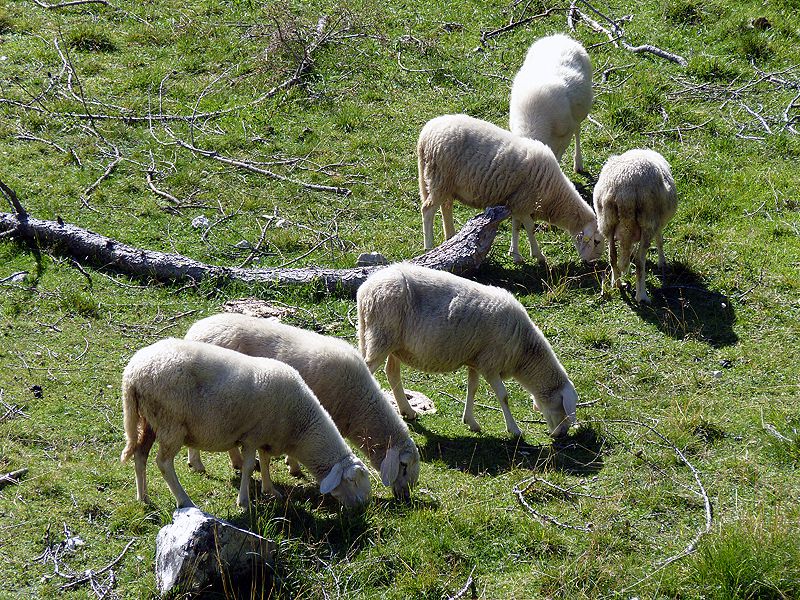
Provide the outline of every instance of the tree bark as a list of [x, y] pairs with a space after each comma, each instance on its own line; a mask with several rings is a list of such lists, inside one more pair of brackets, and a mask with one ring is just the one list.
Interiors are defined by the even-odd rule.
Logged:
[[[36, 219], [24, 214], [0, 213], [0, 238], [10, 236], [34, 249], [72, 257], [79, 263], [128, 275], [143, 280], [177, 283], [211, 279], [221, 283], [234, 282], [271, 284], [281, 286], [321, 283], [327, 292], [353, 295], [371, 273], [383, 267], [377, 266], [334, 269], [312, 266], [301, 268], [244, 268], [209, 265], [181, 255], [136, 248], [68, 223]], [[464, 276], [478, 269], [493, 243], [499, 224], [510, 216], [509, 208], [502, 206], [490, 208], [469, 220], [455, 236], [438, 247], [412, 259], [408, 262]]]

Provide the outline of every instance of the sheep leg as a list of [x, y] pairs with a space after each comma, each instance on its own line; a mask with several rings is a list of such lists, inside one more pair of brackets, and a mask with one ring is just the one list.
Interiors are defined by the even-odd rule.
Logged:
[[288, 467], [290, 474], [296, 477], [302, 477], [302, 471], [299, 462], [291, 456], [287, 455], [285, 459], [285, 462]]
[[621, 279], [621, 275], [619, 269], [616, 241], [612, 238], [609, 242], [609, 261], [611, 265], [612, 274], [611, 283], [612, 286], [621, 287], [622, 284]]
[[243, 466], [243, 458], [241, 453], [237, 447], [233, 447], [228, 451], [232, 466], [236, 470], [241, 470]]
[[508, 394], [500, 375], [494, 375], [492, 376], [485, 376], [488, 383], [490, 384], [498, 398], [505, 420], [507, 431], [516, 437], [522, 436], [522, 432], [516, 423], [510, 411], [508, 403]]
[[191, 470], [200, 473], [205, 473], [206, 471], [205, 465], [203, 463], [201, 458], [200, 453], [196, 448], [188, 448], [187, 463]]
[[651, 301], [647, 293], [645, 284], [646, 268], [646, 257], [651, 241], [651, 236], [647, 234], [643, 233], [634, 259], [636, 270], [636, 293], [635, 298], [637, 302], [650, 304]]
[[389, 354], [386, 361], [385, 373], [389, 382], [396, 402], [399, 410], [402, 416], [410, 420], [416, 419], [417, 415], [416, 411], [411, 407], [406, 396], [401, 377], [401, 362], [394, 354]]
[[582, 156], [580, 142], [580, 124], [578, 124], [575, 133], [575, 142], [574, 165], [574, 169], [576, 173], [584, 173], [582, 160]]
[[474, 397], [479, 383], [480, 374], [474, 368], [468, 367], [467, 394], [465, 406], [462, 421], [465, 424], [474, 432], [479, 432], [481, 429], [474, 417], [473, 412]]
[[137, 494], [137, 500], [144, 503], [148, 503], [149, 501], [147, 490], [146, 471], [146, 465], [149, 454], [155, 439], [155, 434], [149, 424], [145, 428], [144, 434], [140, 444], [136, 449], [134, 455], [134, 459]]
[[511, 244], [509, 250], [509, 256], [512, 257], [515, 264], [520, 264], [524, 262], [523, 258], [520, 254], [518, 249], [519, 241], [520, 221], [514, 216], [512, 216], [512, 231]]
[[[619, 240], [619, 248], [617, 264], [618, 264], [618, 277], [621, 277], [627, 274], [631, 262], [633, 242], [629, 234], [627, 234], [621, 236]], [[622, 286], [621, 279], [618, 287]]]
[[[243, 462], [242, 466], [240, 487], [237, 499], [237, 505], [247, 510], [250, 506], [249, 485], [252, 474], [255, 468], [255, 447], [242, 443], [242, 450]], [[263, 482], [264, 473], [267, 469], [262, 466], [262, 486]]]
[[438, 207], [436, 204], [431, 203], [429, 204], [423, 204], [421, 209], [423, 225], [424, 247], [427, 250], [432, 249], [434, 245], [433, 232], [433, 222], [436, 211]]
[[450, 239], [455, 235], [455, 231], [452, 200], [448, 202], [441, 204], [441, 211], [443, 227], [445, 239]]
[[[282, 495], [275, 487], [271, 479], [270, 468], [271, 455], [261, 448], [258, 451], [259, 460], [261, 465], [261, 476], [262, 484], [261, 488], [262, 494], [270, 495], [276, 499], [281, 499]], [[287, 456], [287, 463], [289, 459]]]
[[521, 220], [526, 232], [530, 246], [531, 257], [536, 258], [540, 265], [545, 265], [546, 261], [545, 257], [541, 251], [535, 238], [534, 231], [535, 224], [530, 215], [525, 215]]
[[178, 508], [187, 508], [195, 506], [181, 485], [177, 477], [174, 466], [174, 459], [181, 447], [181, 443], [165, 443], [162, 438], [159, 441], [159, 450], [156, 457], [156, 463], [169, 488], [176, 499]]

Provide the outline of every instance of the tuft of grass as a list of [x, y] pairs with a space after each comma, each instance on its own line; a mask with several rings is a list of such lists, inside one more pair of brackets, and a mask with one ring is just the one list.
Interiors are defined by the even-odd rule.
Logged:
[[747, 518], [722, 525], [720, 530], [706, 540], [690, 563], [690, 579], [702, 595], [710, 600], [751, 600], [796, 598], [800, 593], [800, 539], [796, 534], [795, 525], [783, 520], [766, 523], [759, 519]]
[[97, 25], [89, 23], [85, 23], [77, 26], [68, 33], [67, 38], [67, 42], [72, 49], [87, 52], [96, 52], [105, 53], [117, 51], [117, 45], [112, 36], [103, 28]]
[[15, 30], [15, 21], [7, 9], [0, 7], [0, 35], [11, 33]]

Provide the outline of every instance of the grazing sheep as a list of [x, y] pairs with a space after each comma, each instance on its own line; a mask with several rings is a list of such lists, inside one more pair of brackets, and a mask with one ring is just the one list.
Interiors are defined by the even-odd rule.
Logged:
[[574, 168], [577, 173], [583, 170], [579, 135], [581, 122], [587, 117], [593, 101], [591, 61], [585, 49], [580, 43], [565, 35], [558, 34], [538, 39], [529, 49], [522, 66], [515, 77], [511, 90], [509, 117], [510, 129], [514, 134], [541, 141], [550, 147], [559, 162], [574, 135], [575, 141]]
[[[653, 239], [659, 252], [659, 264], [663, 279], [665, 271], [665, 258], [663, 250], [663, 228], [675, 213], [677, 205], [675, 185], [669, 165], [662, 155], [652, 150], [634, 149], [608, 159], [600, 172], [594, 191], [594, 204], [596, 208], [600, 230], [609, 242], [609, 260], [612, 270], [612, 285], [621, 286], [621, 276], [627, 272], [632, 256], [632, 245], [638, 241], [638, 248], [634, 257], [636, 268], [636, 302], [650, 303], [645, 286], [645, 273], [646, 255]], [[616, 246], [619, 241], [619, 254]]]
[[194, 506], [176, 477], [173, 459], [184, 444], [210, 451], [224, 451], [240, 444], [243, 456], [242, 477], [238, 498], [239, 507], [249, 507], [249, 481], [255, 466], [256, 449], [261, 462], [262, 490], [277, 495], [269, 474], [269, 455], [288, 453], [304, 464], [319, 482], [321, 493], [330, 493], [347, 507], [365, 503], [370, 493], [369, 473], [363, 463], [355, 457], [337, 430], [333, 422], [296, 370], [281, 362], [265, 358], [255, 358], [209, 344], [169, 338], [138, 350], [124, 370], [122, 381], [124, 424], [127, 442], [121, 456], [122, 462], [134, 455], [138, 500], [147, 502], [146, 461], [154, 441], [158, 440], [157, 464], [180, 508]]
[[446, 238], [454, 236], [452, 204], [454, 198], [470, 206], [481, 208], [502, 203], [509, 207], [514, 218], [510, 254], [517, 263], [523, 260], [518, 251], [519, 223], [523, 224], [530, 243], [531, 254], [544, 264], [545, 260], [534, 237], [534, 220], [544, 220], [569, 232], [582, 259], [587, 261], [596, 260], [602, 254], [604, 241], [597, 228], [596, 217], [592, 209], [581, 197], [560, 168], [551, 150], [541, 142], [517, 136], [490, 123], [464, 115], [447, 115], [431, 119], [422, 129], [417, 146], [420, 193], [425, 249], [433, 248], [433, 217], [440, 206]]
[[[330, 415], [342, 435], [360, 447], [380, 473], [383, 484], [392, 487], [394, 495], [399, 498], [407, 499], [419, 476], [419, 452], [409, 434], [408, 429], [368, 369], [358, 351], [345, 341], [281, 323], [276, 320], [259, 318], [233, 313], [223, 313], [203, 319], [193, 324], [184, 338], [214, 344], [253, 356], [269, 357], [287, 363], [298, 371]], [[198, 452], [190, 450], [190, 465], [199, 470], [203, 469]], [[232, 455], [234, 465], [242, 459], [238, 456]], [[294, 472], [299, 472], [295, 465], [289, 461]]]
[[531, 321], [523, 306], [506, 290], [473, 282], [451, 274], [400, 262], [370, 276], [357, 292], [359, 346], [370, 370], [374, 371], [386, 360], [386, 373], [399, 406], [412, 413], [405, 396], [400, 375], [401, 362], [427, 372], [451, 372], [464, 365], [468, 367], [467, 395], [463, 420], [474, 432], [481, 429], [473, 415], [473, 401], [481, 374], [491, 386], [500, 402], [508, 431], [517, 436], [522, 434], [509, 409], [503, 379], [514, 378], [532, 395], [535, 407], [543, 412], [553, 437], [564, 436], [575, 419], [577, 395], [573, 385], [545, 337]]

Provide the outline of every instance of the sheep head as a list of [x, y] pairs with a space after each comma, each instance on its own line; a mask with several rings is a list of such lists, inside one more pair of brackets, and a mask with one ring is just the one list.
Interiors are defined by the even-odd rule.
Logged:
[[395, 498], [405, 501], [409, 501], [411, 490], [418, 480], [420, 467], [420, 458], [418, 450], [412, 439], [408, 438], [403, 444], [389, 448], [380, 466], [380, 472], [382, 483], [387, 486], [391, 486]]
[[589, 262], [594, 262], [601, 258], [605, 250], [605, 239], [598, 229], [596, 222], [591, 222], [581, 231], [574, 236], [574, 243], [582, 260]]
[[337, 499], [344, 507], [355, 507], [365, 504], [369, 499], [371, 490], [369, 473], [365, 465], [355, 456], [350, 455], [345, 457], [334, 465], [331, 470], [320, 482], [320, 493], [329, 493]]
[[533, 398], [534, 405], [544, 416], [549, 428], [551, 437], [558, 438], [566, 435], [571, 425], [576, 424], [576, 410], [578, 395], [571, 381], [567, 380], [565, 384], [549, 393], [542, 399]]

